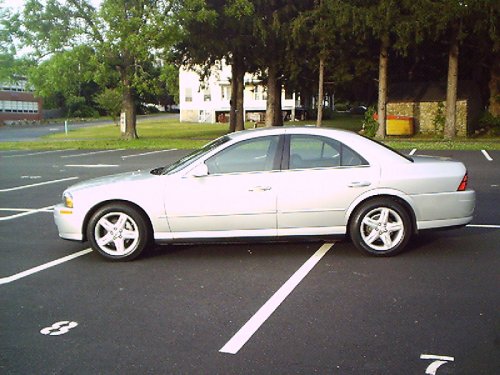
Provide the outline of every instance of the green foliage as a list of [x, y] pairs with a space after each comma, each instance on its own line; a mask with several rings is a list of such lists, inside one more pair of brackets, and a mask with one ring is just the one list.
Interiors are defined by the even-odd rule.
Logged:
[[115, 122], [119, 116], [121, 111], [122, 101], [122, 94], [120, 90], [115, 88], [115, 89], [106, 88], [101, 92], [95, 95], [94, 99], [98, 106], [102, 109], [109, 115], [112, 117]]
[[435, 134], [439, 135], [443, 135], [446, 119], [445, 110], [445, 106], [443, 102], [439, 102], [437, 108], [435, 116], [433, 120], [433, 123]]
[[374, 138], [377, 132], [379, 126], [378, 122], [374, 119], [374, 114], [376, 113], [376, 109], [373, 107], [369, 107], [365, 113], [364, 116], [361, 133], [366, 136], [372, 138]]
[[490, 112], [486, 111], [485, 111], [479, 120], [479, 126], [484, 129], [491, 135], [496, 136], [500, 135], [500, 116], [493, 116]]
[[99, 113], [95, 109], [90, 106], [86, 104], [86, 98], [79, 96], [71, 96], [66, 99], [67, 117], [78, 117], [85, 118], [94, 117], [98, 117]]

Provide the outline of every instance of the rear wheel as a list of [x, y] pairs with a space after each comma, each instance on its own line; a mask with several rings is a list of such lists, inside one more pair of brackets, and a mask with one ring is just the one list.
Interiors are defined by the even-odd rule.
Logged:
[[132, 260], [141, 254], [149, 244], [152, 238], [149, 228], [145, 219], [136, 209], [124, 204], [112, 204], [103, 207], [96, 211], [90, 220], [87, 230], [87, 236], [93, 249], [97, 251], [103, 256], [108, 259], [120, 261]]
[[381, 198], [366, 202], [359, 207], [355, 213], [349, 229], [351, 238], [355, 246], [365, 254], [380, 256], [388, 256], [395, 255], [402, 251], [409, 241], [412, 231], [412, 226], [410, 218], [404, 207], [400, 204], [388, 198]]

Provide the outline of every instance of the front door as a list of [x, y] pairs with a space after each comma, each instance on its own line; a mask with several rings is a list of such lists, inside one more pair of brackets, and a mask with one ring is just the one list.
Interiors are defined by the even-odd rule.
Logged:
[[247, 237], [258, 236], [276, 236], [276, 208], [277, 194], [276, 185], [280, 174], [278, 156], [280, 136], [266, 136], [240, 142], [221, 151], [205, 161], [208, 168], [208, 175], [199, 177], [193, 176], [186, 176], [175, 180], [166, 187], [166, 211], [173, 238]]

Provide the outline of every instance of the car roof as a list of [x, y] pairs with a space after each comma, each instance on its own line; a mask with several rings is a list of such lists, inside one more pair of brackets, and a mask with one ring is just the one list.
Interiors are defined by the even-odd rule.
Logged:
[[348, 130], [332, 128], [327, 128], [305, 125], [307, 126], [280, 126], [243, 130], [226, 135], [234, 142], [266, 135], [298, 134], [309, 135], [323, 136], [335, 139], [345, 144], [357, 152], [370, 161], [389, 162], [394, 162], [398, 161], [405, 162], [411, 162], [411, 160], [373, 140]]

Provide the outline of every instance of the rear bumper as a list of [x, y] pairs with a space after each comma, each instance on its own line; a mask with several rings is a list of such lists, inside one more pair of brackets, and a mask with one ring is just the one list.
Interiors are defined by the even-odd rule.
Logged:
[[475, 191], [471, 190], [447, 193], [430, 194], [416, 195], [411, 197], [415, 205], [415, 211], [417, 222], [417, 230], [426, 229], [452, 227], [466, 225], [472, 221], [475, 207], [475, 199], [476, 201]]

